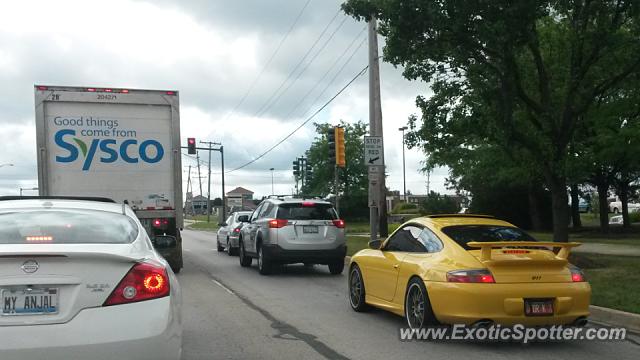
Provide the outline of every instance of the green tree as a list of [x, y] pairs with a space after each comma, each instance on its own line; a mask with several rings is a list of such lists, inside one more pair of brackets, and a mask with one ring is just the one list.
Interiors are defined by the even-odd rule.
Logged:
[[483, 144], [495, 145], [507, 152], [523, 153], [526, 166], [541, 174], [552, 195], [554, 238], [558, 241], [567, 241], [569, 217], [567, 190], [569, 147], [577, 128], [585, 126], [585, 115], [595, 102], [631, 75], [640, 72], [640, 20], [640, 3], [636, 0], [601, 1], [579, 0], [491, 0], [450, 0], [434, 1], [408, 0], [349, 0], [342, 6], [346, 12], [361, 20], [367, 20], [374, 16], [380, 20], [380, 34], [387, 38], [383, 57], [392, 64], [404, 67], [404, 76], [409, 79], [420, 79], [431, 84], [434, 95], [428, 99], [419, 96], [417, 103], [422, 113], [421, 119], [412, 118], [408, 144], [421, 147], [429, 155], [432, 163], [448, 165], [456, 153], [459, 159]]
[[433, 191], [431, 191], [427, 196], [427, 197], [420, 205], [420, 209], [422, 214], [428, 215], [435, 214], [453, 214], [458, 213], [460, 209], [457, 203], [450, 197], [446, 195], [442, 195]]
[[367, 133], [367, 125], [360, 121], [353, 123], [347, 123], [341, 120], [340, 124], [345, 128], [345, 143], [346, 167], [338, 169], [339, 181], [339, 189], [334, 189], [334, 177], [335, 165], [329, 161], [328, 155], [329, 151], [327, 137], [328, 131], [334, 127], [330, 124], [315, 124], [317, 135], [306, 153], [308, 161], [313, 170], [313, 177], [302, 189], [303, 193], [325, 196], [332, 194], [340, 194], [340, 208], [341, 216], [351, 220], [358, 218], [366, 218], [368, 214], [367, 198], [368, 196], [367, 167], [364, 161], [364, 137]]

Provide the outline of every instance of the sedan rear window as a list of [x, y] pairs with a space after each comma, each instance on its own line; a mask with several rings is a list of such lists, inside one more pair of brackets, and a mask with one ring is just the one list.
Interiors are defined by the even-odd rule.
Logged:
[[0, 244], [41, 244], [45, 243], [62, 244], [120, 244], [131, 243], [138, 235], [138, 227], [134, 220], [125, 215], [101, 211], [66, 209], [62, 210], [28, 210], [0, 212]]
[[513, 227], [489, 225], [458, 225], [456, 226], [449, 226], [442, 229], [443, 232], [466, 250], [477, 250], [477, 248], [472, 248], [466, 245], [470, 242], [487, 242], [510, 241], [537, 241], [535, 239], [521, 229]]
[[290, 203], [279, 205], [276, 218], [290, 220], [333, 220], [338, 218], [336, 213], [331, 204], [313, 203]]

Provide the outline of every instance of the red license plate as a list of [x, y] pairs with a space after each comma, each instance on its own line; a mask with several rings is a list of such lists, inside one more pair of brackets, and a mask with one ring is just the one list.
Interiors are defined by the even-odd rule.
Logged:
[[554, 312], [553, 307], [553, 300], [525, 300], [524, 304], [525, 310], [525, 315], [530, 316], [546, 316], [553, 315]]

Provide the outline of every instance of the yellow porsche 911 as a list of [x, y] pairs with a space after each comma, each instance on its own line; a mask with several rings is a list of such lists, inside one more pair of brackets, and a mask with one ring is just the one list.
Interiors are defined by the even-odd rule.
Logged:
[[[414, 219], [402, 225], [383, 242], [375, 241], [370, 243], [370, 249], [361, 250], [352, 257], [349, 274], [349, 298], [351, 306], [355, 311], [363, 311], [371, 305], [405, 317], [410, 328], [419, 328], [434, 324], [502, 325], [524, 324], [528, 326], [569, 324], [579, 326], [585, 325], [589, 310], [591, 290], [581, 271], [567, 261], [570, 249], [580, 243], [538, 242], [522, 230], [509, 223], [489, 216], [459, 214], [455, 215], [435, 215]], [[552, 248], [559, 248], [557, 254]]]

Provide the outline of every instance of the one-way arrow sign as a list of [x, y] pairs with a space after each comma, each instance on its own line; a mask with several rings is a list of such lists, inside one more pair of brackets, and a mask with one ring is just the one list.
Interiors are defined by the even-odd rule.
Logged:
[[365, 163], [369, 166], [379, 166], [384, 165], [383, 142], [381, 136], [365, 136], [364, 139]]

